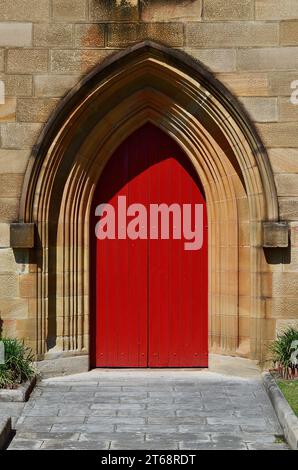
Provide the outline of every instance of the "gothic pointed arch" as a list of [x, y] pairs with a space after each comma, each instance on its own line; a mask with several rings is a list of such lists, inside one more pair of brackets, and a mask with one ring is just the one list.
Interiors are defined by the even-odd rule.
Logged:
[[278, 221], [278, 207], [274, 180], [266, 151], [254, 127], [241, 105], [221, 83], [201, 64], [184, 53], [146, 41], [113, 56], [97, 67], [64, 98], [42, 132], [32, 154], [25, 179], [20, 208], [20, 221], [36, 223], [38, 236], [36, 285], [37, 296], [34, 308], [36, 323], [36, 347], [40, 358], [56, 353], [67, 355], [89, 354], [89, 326], [90, 311], [89, 292], [89, 229], [90, 209], [93, 193], [106, 163], [120, 143], [144, 123], [151, 122], [176, 140], [188, 156], [197, 171], [205, 190], [210, 227], [209, 244], [209, 331], [211, 351], [257, 358], [262, 357], [264, 321], [263, 290], [266, 282], [261, 248], [262, 220]]

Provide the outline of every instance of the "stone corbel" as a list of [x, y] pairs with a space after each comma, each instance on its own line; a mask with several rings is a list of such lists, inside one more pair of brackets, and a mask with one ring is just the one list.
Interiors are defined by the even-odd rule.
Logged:
[[34, 234], [34, 223], [10, 223], [10, 248], [33, 248], [35, 239]]
[[279, 222], [267, 221], [263, 223], [263, 247], [268, 248], [278, 247], [281, 248], [285, 248], [289, 246], [289, 226], [288, 222]]

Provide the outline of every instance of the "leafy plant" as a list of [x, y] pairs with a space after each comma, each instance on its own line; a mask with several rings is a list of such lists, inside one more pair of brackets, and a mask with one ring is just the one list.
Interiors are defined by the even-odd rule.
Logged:
[[30, 348], [26, 347], [23, 342], [17, 339], [5, 338], [0, 338], [4, 345], [5, 356], [5, 360], [4, 364], [0, 364], [0, 388], [15, 388], [23, 382], [32, 378], [36, 373], [36, 372], [32, 363], [34, 358], [33, 354]]
[[283, 332], [278, 335], [276, 340], [271, 344], [269, 348], [272, 354], [272, 359], [281, 376], [286, 379], [298, 377], [298, 372], [297, 361], [295, 357], [295, 353], [294, 348], [296, 347], [298, 339], [298, 330], [292, 327], [289, 327]]

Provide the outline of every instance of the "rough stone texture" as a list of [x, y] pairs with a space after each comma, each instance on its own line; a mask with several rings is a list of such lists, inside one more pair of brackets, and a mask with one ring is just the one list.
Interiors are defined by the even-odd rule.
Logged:
[[200, 21], [202, 13], [202, 8], [203, 0], [173, 0], [169, 1], [151, 0], [146, 0], [141, 3], [141, 17], [143, 21], [170, 21], [177, 20], [196, 21]]
[[298, 45], [298, 22], [297, 20], [295, 21], [287, 21], [281, 22], [280, 29], [280, 41], [282, 45], [290, 46], [291, 45]]
[[256, 19], [269, 20], [290, 19], [294, 18], [295, 20], [298, 16], [298, 5], [296, 0], [282, 0], [282, 2], [279, 0], [255, 0]]
[[212, 24], [202, 23], [200, 24], [190, 23], [186, 25], [186, 44], [189, 46], [195, 46], [205, 48], [230, 47], [247, 47], [277, 45], [279, 38], [279, 33], [278, 26], [273, 23], [228, 22], [226, 23], [216, 23]]
[[25, 405], [16, 423], [16, 435], [9, 446], [9, 450], [18, 449], [135, 449], [254, 449], [260, 447], [271, 449], [288, 449], [287, 445], [275, 437], [282, 432], [268, 397], [263, 388], [259, 378], [251, 378], [241, 379], [208, 372], [172, 371], [125, 372], [116, 370], [112, 372], [102, 371], [93, 371], [86, 374], [43, 380], [31, 395], [29, 402]]
[[36, 99], [28, 98], [23, 98], [18, 100], [17, 115], [17, 120], [20, 122], [30, 122], [41, 123], [47, 121], [51, 113], [58, 104], [58, 100], [53, 98], [34, 98]]
[[204, 0], [204, 19], [209, 20], [217, 21], [230, 20], [252, 20], [254, 17], [254, 0], [220, 0], [216, 1], [212, 0]]
[[136, 21], [139, 19], [138, 0], [128, 0], [124, 2], [117, 0], [113, 2], [109, 0], [90, 0], [89, 5], [89, 14], [90, 20], [95, 21]]
[[177, 47], [179, 46], [183, 46], [184, 42], [183, 33], [183, 25], [179, 23], [151, 23], [131, 24], [128, 23], [124, 24], [112, 24], [108, 25], [108, 41], [107, 45], [110, 47], [126, 47], [142, 39], [149, 39], [161, 42], [169, 46]]
[[68, 75], [62, 74], [60, 75], [38, 75], [34, 77], [34, 83], [35, 95], [41, 97], [60, 97], [64, 95], [68, 91], [78, 82], [79, 76], [75, 75]]
[[34, 73], [43, 72], [47, 71], [48, 65], [48, 51], [41, 49], [8, 49], [7, 68], [8, 73]]
[[58, 24], [38, 24], [34, 25], [33, 40], [34, 46], [39, 47], [72, 46], [72, 32], [73, 28], [71, 24]]
[[9, 123], [1, 126], [1, 133], [2, 145], [4, 148], [19, 149], [24, 149], [32, 147], [37, 137], [40, 130], [40, 125], [35, 123]]
[[0, 21], [14, 21], [18, 20], [27, 21], [44, 21], [48, 19], [50, 14], [50, 0], [14, 0], [13, 2], [10, 0], [1, 0]]
[[53, 50], [51, 54], [51, 71], [54, 72], [70, 73], [75, 72], [73, 73], [85, 72], [106, 58], [112, 51], [101, 49], [92, 49], [88, 50]]
[[89, 47], [104, 47], [105, 43], [105, 29], [104, 25], [92, 24], [80, 24], [75, 26], [75, 46], [84, 48]]
[[54, 20], [63, 21], [73, 21], [82, 20], [86, 19], [87, 13], [87, 0], [52, 0], [52, 6], [53, 16]]

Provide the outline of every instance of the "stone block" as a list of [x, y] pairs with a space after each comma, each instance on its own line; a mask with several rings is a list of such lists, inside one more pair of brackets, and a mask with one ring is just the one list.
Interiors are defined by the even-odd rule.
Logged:
[[43, 72], [47, 71], [48, 65], [48, 51], [44, 49], [9, 49], [7, 54], [7, 69], [8, 73], [36, 73]]
[[44, 21], [48, 19], [50, 15], [50, 0], [9, 0], [1, 0], [0, 21], [19, 21], [17, 20], [34, 22], [37, 21]]
[[19, 174], [24, 173], [29, 159], [30, 152], [26, 150], [12, 150], [0, 149], [0, 174], [12, 174], [14, 173]]
[[[24, 47], [32, 45], [32, 23], [20, 23], [14, 22], [8, 23], [4, 22], [0, 22], [0, 47], [6, 47], [10, 46], [14, 47]], [[1, 19], [1, 12], [0, 17]]]
[[259, 73], [245, 73], [221, 73], [217, 75], [218, 80], [219, 80], [237, 96], [257, 96], [259, 97], [268, 96], [268, 88], [269, 84], [267, 74], [258, 72]]
[[9, 223], [0, 223], [0, 248], [5, 248], [10, 246], [10, 227]]
[[[298, 69], [298, 47], [278, 47], [274, 48], [264, 48], [242, 49], [237, 51], [237, 66], [239, 70], [248, 71], [273, 71]], [[297, 73], [296, 78], [297, 80]]]
[[269, 157], [274, 173], [298, 173], [298, 149], [290, 148], [273, 148], [269, 150]]
[[186, 46], [198, 46], [204, 48], [210, 48], [245, 47], [278, 45], [279, 39], [279, 32], [278, 25], [273, 23], [232, 22], [220, 23], [187, 23], [185, 32], [186, 38]]
[[288, 247], [289, 241], [289, 225], [285, 222], [263, 222], [263, 247]]
[[62, 46], [66, 47], [72, 45], [72, 24], [60, 24], [62, 23], [54, 24], [48, 24], [40, 23], [34, 25], [33, 36], [33, 40], [34, 46], [41, 47], [51, 47]]
[[[154, 41], [161, 42], [169, 46], [178, 47], [184, 45], [184, 38], [183, 25], [180, 23], [139, 23], [141, 24], [128, 23], [124, 24], [118, 23], [108, 25], [108, 47], [125, 47], [142, 40], [149, 39]], [[191, 46], [193, 44], [187, 44]]]
[[281, 197], [279, 198], [280, 216], [281, 220], [298, 221], [298, 198], [293, 198]]
[[34, 223], [12, 223], [10, 227], [10, 246], [14, 248], [34, 248]]
[[218, 1], [210, 0], [204, 0], [204, 10], [203, 19], [206, 20], [216, 21], [245, 20], [249, 20], [254, 19], [254, 0], [216, 0]]
[[[291, 273], [283, 272], [281, 273], [274, 273], [273, 278], [272, 297], [283, 297], [288, 298], [292, 297], [296, 298], [296, 319], [297, 317], [297, 310], [298, 288], [298, 278], [297, 273]], [[283, 318], [292, 318], [289, 316], [285, 316], [284, 314]]]
[[279, 123], [262, 123], [257, 126], [263, 140], [266, 146], [271, 147], [298, 147], [298, 141], [297, 122]]
[[36, 140], [41, 128], [41, 125], [36, 123], [6, 123], [1, 128], [1, 133], [2, 147], [10, 149], [23, 149], [32, 147]]
[[22, 186], [23, 182], [23, 175], [21, 174], [16, 174], [12, 173], [14, 174], [0, 174], [0, 197], [18, 197], [18, 199], [21, 195]]
[[277, 192], [279, 196], [294, 196], [298, 197], [298, 174], [289, 174], [283, 173], [285, 174], [281, 174], [275, 175], [275, 183], [276, 181]]
[[271, 122], [278, 121], [278, 105], [277, 98], [248, 97], [246, 97], [241, 99], [241, 101], [248, 113], [251, 117], [253, 121], [258, 122]]
[[286, 122], [293, 121], [298, 122], [298, 105], [291, 102], [289, 98], [280, 98], [279, 103], [279, 120], [282, 122]]
[[290, 97], [293, 91], [291, 86], [293, 82], [297, 80], [298, 71], [287, 71], [285, 72], [276, 70], [276, 71], [268, 73], [269, 87], [269, 94], [276, 96], [285, 96]]
[[3, 122], [12, 122], [16, 120], [16, 98], [6, 97], [5, 98], [5, 103], [0, 105], [0, 123]]
[[236, 70], [236, 51], [232, 49], [200, 49], [186, 48], [183, 50], [196, 59], [200, 61], [206, 66], [213, 72], [232, 72]]
[[79, 80], [79, 75], [68, 75], [63, 74], [59, 75], [36, 75], [34, 78], [34, 87], [36, 96], [45, 97], [60, 97], [70, 90], [76, 85]]
[[95, 21], [139, 21], [139, 15], [138, 0], [128, 0], [124, 1], [118, 0], [114, 1], [108, 0], [90, 0], [89, 10], [89, 14], [90, 20]]
[[105, 43], [105, 29], [104, 25], [100, 24], [76, 24], [75, 27], [75, 47], [81, 48], [96, 47], [104, 47]]
[[256, 0], [255, 5], [255, 14], [257, 20], [269, 20], [292, 19], [296, 19], [298, 16], [298, 4], [296, 0]]
[[11, 198], [0, 198], [0, 221], [3, 222], [11, 222], [17, 219], [18, 215], [19, 205], [19, 199], [14, 198], [10, 197]]
[[51, 70], [54, 72], [71, 73], [86, 72], [93, 67], [98, 64], [102, 62], [108, 55], [113, 53], [114, 51], [110, 50], [98, 49], [91, 49], [89, 50], [53, 50], [51, 53]]
[[50, 98], [19, 98], [17, 108], [17, 122], [38, 122], [40, 123], [45, 122], [49, 119], [50, 115], [57, 105], [59, 101], [58, 99]]
[[281, 45], [291, 46], [292, 45], [298, 45], [298, 21], [282, 21], [280, 25], [280, 41]]
[[3, 79], [5, 83], [5, 92], [6, 96], [10, 96], [14, 97], [21, 96], [32, 96], [32, 84], [33, 80], [31, 75], [17, 75], [11, 74], [13, 75], [4, 75]]
[[0, 316], [2, 320], [9, 320], [26, 319], [28, 316], [28, 300], [26, 299], [15, 299], [11, 298], [13, 299], [1, 299]]
[[0, 49], [0, 71], [4, 71], [5, 66], [4, 59], [4, 50], [2, 49]]
[[141, 19], [148, 22], [155, 21], [200, 21], [202, 16], [202, 0], [147, 0], [141, 3]]
[[18, 276], [14, 274], [2, 273], [0, 273], [0, 299], [13, 298], [18, 297], [19, 289]]
[[87, 0], [53, 0], [52, 5], [52, 16], [55, 21], [62, 21], [69, 22], [74, 21], [85, 20], [87, 16]]
[[20, 296], [23, 298], [34, 298], [36, 295], [36, 283], [37, 277], [36, 279], [36, 274], [32, 273], [30, 274], [25, 274], [20, 276]]

